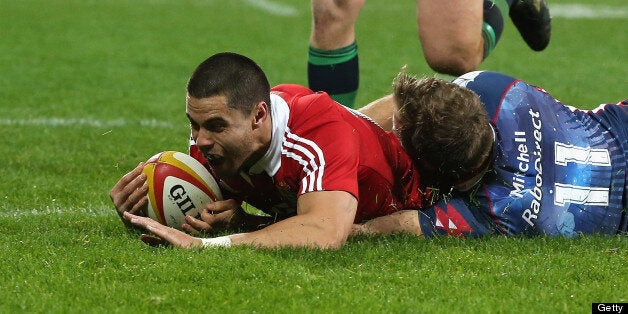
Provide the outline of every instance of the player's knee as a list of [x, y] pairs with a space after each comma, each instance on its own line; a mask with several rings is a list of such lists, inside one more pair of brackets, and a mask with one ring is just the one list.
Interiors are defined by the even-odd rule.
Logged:
[[329, 50], [339, 49], [355, 42], [355, 24], [364, 0], [354, 2], [344, 0], [342, 1], [313, 1], [312, 29], [310, 41], [311, 46], [318, 49]]
[[481, 36], [473, 36], [475, 33], [468, 34], [463, 32], [455, 33], [451, 33], [445, 38], [438, 36], [434, 36], [433, 32], [424, 31], [419, 33], [419, 37], [424, 56], [427, 63], [434, 71], [445, 74], [454, 75], [460, 75], [474, 70], [479, 66], [483, 59], [483, 42]]
[[453, 75], [457, 76], [474, 70], [478, 67], [482, 60], [482, 56], [471, 53], [459, 52], [450, 52], [452, 53], [425, 54], [426, 61], [433, 70], [439, 73]]
[[312, 1], [312, 14], [314, 29], [324, 29], [332, 27], [336, 27], [339, 25], [346, 25], [355, 23], [356, 20], [365, 0], [354, 1], [350, 0], [339, 0], [335, 1]]

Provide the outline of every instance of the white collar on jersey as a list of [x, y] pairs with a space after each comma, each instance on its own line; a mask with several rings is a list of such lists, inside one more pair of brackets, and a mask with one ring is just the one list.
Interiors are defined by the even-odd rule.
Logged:
[[281, 166], [281, 153], [284, 135], [287, 128], [287, 125], [290, 114], [290, 110], [288, 105], [284, 99], [275, 94], [271, 93], [270, 95], [271, 103], [270, 107], [272, 127], [271, 140], [270, 146], [268, 150], [261, 159], [252, 166], [249, 170], [249, 174], [258, 174], [264, 171], [271, 177], [275, 175]]

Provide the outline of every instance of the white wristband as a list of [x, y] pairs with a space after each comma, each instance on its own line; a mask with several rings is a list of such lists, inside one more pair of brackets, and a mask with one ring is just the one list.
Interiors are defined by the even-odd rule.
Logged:
[[220, 236], [222, 237], [208, 238], [201, 238], [202, 243], [204, 248], [219, 247], [224, 247], [228, 248], [231, 246], [232, 242], [230, 236]]

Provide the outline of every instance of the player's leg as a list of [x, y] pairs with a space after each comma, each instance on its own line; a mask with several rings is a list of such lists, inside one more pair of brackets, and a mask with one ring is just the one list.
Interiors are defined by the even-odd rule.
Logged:
[[316, 91], [325, 91], [337, 101], [349, 107], [354, 105], [359, 83], [359, 73], [357, 47], [355, 36], [355, 23], [365, 0], [312, 0], [312, 26], [308, 56], [308, 73], [309, 87]]
[[[596, 186], [603, 187], [609, 187], [607, 202], [604, 206], [586, 204], [571, 211], [575, 224], [575, 232], [608, 234], [623, 233], [628, 232], [628, 219], [626, 209], [627, 204], [628, 176], [628, 163], [626, 159], [628, 155], [628, 98], [616, 104], [608, 103], [600, 104], [597, 108], [590, 110], [583, 110], [570, 107], [571, 110], [575, 112], [577, 117], [587, 115], [599, 124], [599, 128], [586, 122], [590, 119], [582, 119], [590, 130], [598, 129], [604, 131], [595, 131], [596, 134], [610, 134], [613, 140], [604, 140], [602, 136], [596, 135], [596, 139], [607, 147], [598, 147], [604, 149], [608, 155], [611, 166], [610, 177], [602, 171], [589, 170], [583, 173], [591, 177], [585, 182], [596, 182]], [[581, 166], [581, 170], [592, 166], [588, 164]], [[607, 181], [607, 184], [599, 184]]]
[[417, 0], [417, 21], [419, 37], [425, 58], [429, 66], [436, 72], [453, 75], [459, 75], [474, 69], [480, 64], [483, 58], [483, 44], [481, 36], [483, 10], [481, 1], [457, 0]]
[[509, 10], [509, 3], [515, 0], [486, 0], [482, 1], [456, 0], [417, 0], [417, 22], [419, 30], [419, 36], [426, 61], [431, 68], [440, 73], [455, 75], [459, 75], [476, 69], [495, 47], [502, 33], [503, 27], [503, 20]]
[[509, 15], [513, 23], [516, 27], [524, 40], [530, 48], [536, 51], [540, 51], [546, 48], [549, 43], [551, 34], [551, 19], [548, 7], [545, 0], [515, 0], [510, 9]]
[[[588, 111], [594, 119], [601, 122], [606, 125], [610, 132], [623, 149], [623, 154], [628, 157], [628, 98], [616, 104], [605, 103], [607, 104], [601, 104], [595, 109]], [[625, 176], [628, 182], [628, 172]]]
[[[612, 158], [621, 162], [628, 163], [626, 159], [628, 156], [628, 98], [616, 104], [604, 104], [593, 110], [593, 115], [595, 119], [604, 123], [610, 131], [614, 139], [619, 143], [623, 153], [624, 158]], [[618, 232], [628, 233], [628, 212], [626, 212], [628, 204], [628, 174], [624, 169], [623, 178], [622, 204], [620, 210], [622, 209], [620, 225]], [[617, 184], [613, 186], [616, 189], [622, 188], [621, 184]], [[627, 169], [626, 165], [617, 167]], [[621, 156], [622, 152], [621, 150], [616, 154]], [[620, 173], [616, 173], [615, 176], [621, 175]]]
[[[625, 99], [617, 104], [614, 108], [615, 114], [619, 123], [621, 130], [618, 130], [616, 135], [619, 141], [623, 144], [624, 150], [624, 155], [628, 157], [628, 99]], [[624, 209], [621, 223], [620, 224], [619, 232], [628, 233], [628, 172], [624, 175], [626, 176], [623, 194], [623, 207]]]

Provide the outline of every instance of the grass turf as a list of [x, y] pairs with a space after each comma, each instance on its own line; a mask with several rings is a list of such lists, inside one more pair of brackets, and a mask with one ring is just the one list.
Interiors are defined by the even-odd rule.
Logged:
[[[106, 193], [121, 175], [159, 150], [187, 150], [187, 121], [183, 113], [185, 81], [195, 66], [212, 53], [227, 50], [243, 53], [258, 61], [267, 72], [272, 84], [287, 82], [306, 84], [305, 64], [310, 21], [308, 1], [164, 1], [156, 0], [14, 1], [0, 0], [0, 70], [0, 119], [2, 179], [0, 183], [0, 301], [0, 312], [426, 312], [589, 312], [591, 302], [627, 302], [627, 237], [591, 237], [574, 239], [514, 238], [420, 240], [407, 236], [355, 238], [339, 251], [295, 250], [253, 250], [245, 247], [228, 250], [187, 251], [149, 248], [122, 228]], [[554, 38], [546, 51], [536, 54], [527, 48], [509, 21], [499, 45], [480, 69], [500, 70], [544, 87], [564, 102], [585, 108], [624, 99], [627, 55], [623, 46], [628, 39], [622, 27], [627, 17], [583, 19], [554, 18]], [[411, 73], [432, 75], [422, 58], [416, 32], [413, 0], [368, 2], [360, 18], [358, 32], [362, 78], [358, 103], [364, 104], [389, 92], [391, 80], [404, 63]], [[588, 1], [578, 3], [615, 8], [615, 12], [627, 11], [624, 0]], [[566, 0], [553, 0], [549, 6], [569, 4]]]

